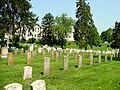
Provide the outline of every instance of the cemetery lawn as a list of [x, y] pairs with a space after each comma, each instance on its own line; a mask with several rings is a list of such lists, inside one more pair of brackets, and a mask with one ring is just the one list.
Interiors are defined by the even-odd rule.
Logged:
[[[74, 59], [72, 55], [70, 55], [69, 60], [69, 67], [67, 71], [63, 71], [63, 60], [64, 52], [60, 58], [59, 59], [58, 62], [55, 62], [54, 57], [50, 56], [46, 51], [46, 56], [51, 58], [50, 74], [46, 76], [43, 75], [43, 61], [41, 57], [41, 54], [37, 54], [36, 56], [32, 58], [32, 62], [30, 65], [26, 65], [26, 57], [24, 52], [21, 56], [20, 53], [15, 57], [13, 59], [14, 64], [12, 65], [7, 65], [7, 59], [4, 59], [0, 58], [0, 90], [3, 90], [3, 87], [8, 84], [13, 83], [18, 83], [22, 84], [23, 88], [23, 90], [30, 90], [30, 85], [33, 81], [38, 80], [45, 80], [46, 86], [46, 90], [120, 90], [120, 61], [114, 58], [112, 62], [108, 56], [108, 62], [104, 62], [104, 57], [102, 54], [102, 61], [101, 63], [97, 63], [97, 60], [98, 56], [96, 55], [94, 55], [94, 64], [90, 65], [88, 63], [88, 55], [86, 52], [85, 57], [83, 62], [83, 66], [79, 68], [77, 68], [77, 59]], [[31, 79], [23, 80], [22, 75], [24, 66], [31, 66], [33, 69], [32, 77]]]

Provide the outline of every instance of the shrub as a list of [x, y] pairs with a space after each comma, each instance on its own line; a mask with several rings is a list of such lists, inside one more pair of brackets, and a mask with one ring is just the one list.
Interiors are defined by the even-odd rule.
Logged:
[[27, 43], [35, 43], [36, 39], [35, 38], [31, 38], [27, 40]]

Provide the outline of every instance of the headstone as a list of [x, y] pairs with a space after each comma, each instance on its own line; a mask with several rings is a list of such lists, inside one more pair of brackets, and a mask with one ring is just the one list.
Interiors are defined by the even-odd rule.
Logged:
[[7, 58], [8, 50], [8, 48], [6, 47], [2, 47], [1, 50], [1, 58]]
[[13, 84], [9, 84], [4, 87], [4, 90], [22, 90], [22, 85], [18, 83], [11, 83]]
[[23, 80], [32, 78], [32, 67], [28, 66], [24, 66], [26, 67], [23, 67]]
[[82, 67], [82, 55], [78, 55], [78, 67]]
[[55, 56], [55, 61], [58, 61], [59, 53], [60, 52], [56, 51]]
[[45, 50], [42, 50], [41, 56], [43, 60], [45, 56]]
[[37, 80], [33, 82], [30, 84], [30, 90], [46, 90], [45, 81], [43, 80]]
[[51, 49], [51, 53], [52, 59], [54, 56], [54, 51], [55, 50]]
[[107, 53], [105, 51], [105, 63], [107, 60]]
[[113, 58], [113, 53], [111, 53], [110, 55], [110, 59], [112, 62]]
[[16, 56], [18, 52], [18, 48], [16, 49], [15, 50], [14, 56]]
[[98, 56], [98, 63], [102, 62], [101, 61], [101, 53], [99, 51]]
[[64, 56], [63, 59], [63, 70], [68, 70], [68, 60], [66, 56]]
[[42, 53], [43, 48], [39, 47], [38, 49], [38, 53]]
[[93, 55], [90, 51], [89, 53], [89, 63], [90, 65], [93, 64]]
[[8, 65], [12, 65], [13, 63], [12, 59], [13, 57], [13, 53], [9, 53], [7, 54], [8, 60]]
[[23, 50], [23, 48], [20, 49], [20, 53], [22, 56]]
[[44, 69], [43, 73], [44, 75], [48, 75], [50, 72], [50, 58], [48, 57], [44, 57]]
[[26, 62], [27, 64], [31, 64], [31, 52], [28, 51], [26, 57]]
[[30, 52], [33, 51], [34, 47], [34, 44], [31, 44], [30, 48]]

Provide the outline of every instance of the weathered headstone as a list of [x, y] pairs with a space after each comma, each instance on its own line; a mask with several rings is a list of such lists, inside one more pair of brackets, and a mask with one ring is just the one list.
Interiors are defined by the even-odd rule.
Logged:
[[107, 53], [105, 51], [105, 62], [107, 62]]
[[4, 87], [4, 90], [22, 90], [22, 85], [18, 83], [11, 83], [13, 84], [9, 84]]
[[90, 65], [93, 64], [93, 55], [90, 51], [89, 53], [89, 63]]
[[15, 48], [14, 56], [16, 56], [18, 52], [18, 47], [16, 50]]
[[82, 67], [82, 55], [78, 55], [78, 67]]
[[44, 75], [48, 75], [50, 72], [50, 58], [48, 57], [44, 57], [44, 69], [43, 73]]
[[66, 56], [64, 56], [63, 59], [63, 70], [68, 70], [68, 60]]
[[1, 50], [1, 58], [7, 58], [8, 50], [8, 48], [6, 47], [2, 47]]
[[13, 53], [12, 52], [7, 54], [8, 60], [8, 65], [12, 65], [13, 63], [12, 59], [13, 57]]
[[33, 51], [34, 47], [34, 44], [31, 44], [30, 49], [30, 51]]
[[59, 53], [60, 52], [56, 51], [55, 56], [55, 61], [58, 61]]
[[101, 53], [99, 51], [98, 56], [98, 63], [102, 62], [101, 61]]
[[20, 53], [22, 56], [23, 50], [23, 48], [20, 49]]
[[32, 78], [32, 67], [28, 66], [24, 66], [26, 67], [23, 67], [23, 80]]
[[41, 56], [43, 60], [45, 56], [45, 50], [42, 50]]
[[113, 58], [113, 53], [111, 53], [110, 55], [110, 59], [112, 62]]
[[30, 90], [46, 90], [45, 81], [43, 80], [37, 80], [33, 82], [30, 84]]
[[31, 52], [28, 51], [26, 57], [26, 62], [27, 64], [31, 64]]

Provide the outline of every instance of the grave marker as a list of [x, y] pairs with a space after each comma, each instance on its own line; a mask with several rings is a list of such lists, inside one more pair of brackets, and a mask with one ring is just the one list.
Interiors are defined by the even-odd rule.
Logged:
[[78, 67], [82, 67], [82, 55], [78, 55]]
[[30, 84], [30, 90], [46, 90], [45, 83], [45, 81], [43, 80], [37, 80], [33, 82]]
[[9, 53], [7, 54], [8, 60], [8, 65], [12, 65], [13, 63], [12, 59], [13, 57], [13, 53]]
[[44, 75], [48, 75], [50, 72], [50, 58], [48, 57], [44, 57], [44, 69], [43, 73]]
[[66, 56], [64, 56], [63, 59], [63, 70], [68, 70], [68, 60]]
[[1, 50], [1, 58], [7, 58], [8, 50], [8, 48], [6, 47], [2, 47]]
[[28, 51], [26, 57], [26, 62], [27, 64], [31, 64], [31, 52]]
[[18, 83], [11, 83], [13, 84], [9, 84], [4, 87], [4, 90], [22, 90], [22, 85]]
[[26, 67], [23, 67], [23, 80], [32, 78], [32, 67], [28, 66], [24, 66]]

